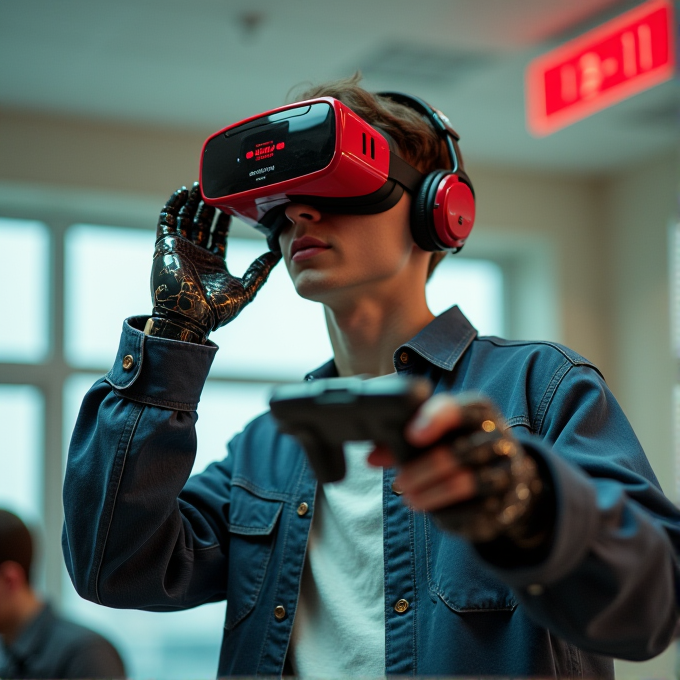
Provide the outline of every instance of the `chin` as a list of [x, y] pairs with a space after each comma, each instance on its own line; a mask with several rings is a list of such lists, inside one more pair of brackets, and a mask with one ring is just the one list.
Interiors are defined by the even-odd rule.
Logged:
[[300, 297], [316, 302], [323, 302], [334, 291], [338, 289], [337, 282], [333, 282], [332, 278], [325, 273], [318, 270], [308, 269], [299, 273], [297, 277], [293, 281], [296, 291]]

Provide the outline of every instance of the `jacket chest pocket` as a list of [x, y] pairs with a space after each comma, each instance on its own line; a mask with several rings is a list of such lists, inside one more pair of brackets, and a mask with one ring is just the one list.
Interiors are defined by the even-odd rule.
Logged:
[[244, 487], [233, 484], [229, 515], [230, 542], [229, 547], [229, 569], [227, 591], [227, 604], [226, 629], [230, 630], [240, 622], [253, 608], [259, 596], [272, 553], [278, 521], [282, 511], [283, 502], [264, 498]]
[[424, 515], [424, 524], [426, 539], [426, 551], [428, 586], [431, 593], [441, 599], [449, 608], [458, 613], [493, 611], [513, 611], [518, 603], [512, 591], [486, 569], [473, 548], [467, 541], [440, 530], [428, 515]]

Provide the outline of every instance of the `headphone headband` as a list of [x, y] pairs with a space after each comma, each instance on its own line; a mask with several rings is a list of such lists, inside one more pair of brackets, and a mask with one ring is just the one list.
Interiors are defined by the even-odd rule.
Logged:
[[426, 175], [411, 205], [411, 229], [415, 242], [426, 251], [451, 250], [456, 253], [462, 248], [473, 226], [475, 214], [475, 202], [474, 191], [470, 180], [464, 170], [462, 158], [458, 146], [459, 136], [452, 127], [447, 117], [422, 99], [405, 93], [388, 91], [375, 94], [390, 99], [415, 111], [425, 117], [437, 135], [447, 146], [451, 168], [435, 170]]
[[440, 111], [434, 108], [421, 98], [401, 92], [384, 91], [376, 93], [378, 96], [385, 97], [414, 110], [426, 117], [435, 131], [443, 140], [446, 144], [451, 163], [451, 171], [458, 174], [467, 179], [463, 166], [462, 158], [457, 145], [460, 137], [452, 127], [447, 116]]

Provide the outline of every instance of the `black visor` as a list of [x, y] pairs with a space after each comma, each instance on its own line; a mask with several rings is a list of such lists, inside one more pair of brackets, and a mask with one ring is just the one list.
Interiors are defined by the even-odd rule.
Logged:
[[330, 104], [322, 102], [314, 104], [302, 106], [252, 120], [211, 139], [205, 146], [203, 157], [202, 188], [206, 198], [218, 198], [277, 183], [321, 170], [329, 165], [335, 152], [335, 114]]

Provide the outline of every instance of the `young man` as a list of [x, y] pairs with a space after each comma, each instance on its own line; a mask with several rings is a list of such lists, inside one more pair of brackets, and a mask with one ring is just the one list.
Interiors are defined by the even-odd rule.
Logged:
[[[271, 252], [256, 260], [241, 281], [229, 275], [223, 260], [228, 221], [221, 215], [209, 235], [213, 214], [194, 189], [175, 192], [161, 215], [152, 275], [153, 316], [127, 320], [114, 367], [86, 396], [73, 437], [66, 477], [64, 551], [69, 572], [80, 595], [106, 606], [174, 610], [227, 599], [227, 612], [219, 675], [383, 675], [613, 676], [612, 657], [643, 659], [659, 654], [670, 641], [677, 618], [677, 511], [663, 495], [627, 421], [594, 366], [559, 345], [480, 338], [456, 307], [435, 318], [425, 303], [425, 281], [442, 254], [425, 251], [414, 242], [412, 198], [407, 191], [389, 210], [371, 214], [342, 214], [304, 202], [289, 202], [277, 241], [298, 294], [324, 304], [334, 358], [307, 378], [359, 375], [427, 376], [436, 390], [405, 431], [410, 443], [430, 449], [414, 462], [396, 467], [389, 450], [366, 451], [348, 450], [348, 476], [338, 485], [317, 485], [298, 442], [279, 433], [270, 413], [258, 418], [230, 443], [228, 457], [187, 481], [195, 453], [195, 409], [216, 348], [207, 333], [233, 320], [264, 282], [278, 256]], [[452, 166], [443, 139], [420, 112], [391, 98], [370, 95], [352, 79], [307, 91], [305, 98], [333, 96], [392, 139], [404, 160], [424, 174]], [[445, 446], [436, 442], [463, 422], [474, 423], [473, 431]], [[455, 395], [471, 391], [485, 396], [475, 405], [462, 404]], [[276, 329], [270, 329], [272, 346], [276, 350]]]
[[20, 518], [7, 510], [0, 509], [0, 678], [125, 678], [125, 670], [121, 659], [114, 647], [101, 635], [61, 617], [40, 597], [31, 584], [31, 571], [33, 560], [33, 541], [28, 529]]

